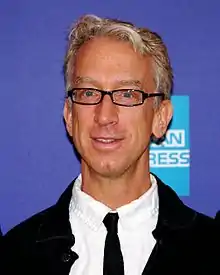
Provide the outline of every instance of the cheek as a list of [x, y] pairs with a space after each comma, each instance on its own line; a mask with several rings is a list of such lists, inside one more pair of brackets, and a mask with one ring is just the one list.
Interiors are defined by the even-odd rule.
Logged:
[[[91, 126], [90, 126], [92, 122], [93, 116], [91, 111], [89, 108], [87, 109], [83, 106], [78, 106], [74, 108], [73, 109], [72, 118], [73, 130], [73, 134], [77, 139], [77, 136], [82, 136], [87, 132], [88, 132]], [[83, 107], [85, 108], [82, 108]]]
[[152, 122], [153, 118], [152, 114], [149, 110], [143, 109], [139, 111], [141, 112], [135, 112], [133, 115], [132, 120], [132, 124], [131, 126], [133, 130], [133, 135], [140, 141], [138, 142], [144, 143], [148, 142], [150, 137], [152, 133]]

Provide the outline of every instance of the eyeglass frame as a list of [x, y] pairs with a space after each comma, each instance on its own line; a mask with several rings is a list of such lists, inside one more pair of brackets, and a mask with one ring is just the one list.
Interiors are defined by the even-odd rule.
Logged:
[[[97, 105], [102, 102], [103, 99], [105, 95], [109, 95], [111, 99], [113, 104], [120, 106], [127, 107], [133, 107], [138, 106], [144, 104], [144, 101], [148, 98], [153, 97], [157, 97], [161, 96], [163, 101], [165, 94], [161, 92], [149, 93], [147, 93], [141, 90], [135, 89], [118, 89], [110, 91], [107, 91], [94, 88], [73, 88], [67, 91], [67, 98], [70, 98], [72, 102], [81, 105]], [[115, 93], [119, 91], [132, 91], [139, 92], [142, 96], [142, 100], [140, 103], [128, 105], [121, 104], [114, 101], [113, 96], [114, 92]], [[101, 93], [101, 96], [99, 101], [95, 103], [86, 103], [78, 102], [73, 100], [73, 95], [74, 91], [83, 90], [81, 89], [86, 89], [99, 92]]]

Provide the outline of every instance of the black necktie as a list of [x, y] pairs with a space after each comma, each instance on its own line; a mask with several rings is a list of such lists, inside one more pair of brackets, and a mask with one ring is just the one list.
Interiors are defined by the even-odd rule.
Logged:
[[105, 217], [103, 221], [104, 225], [105, 225], [107, 230], [107, 234], [105, 242], [104, 256], [103, 275], [124, 275], [124, 267], [123, 258], [120, 246], [120, 243], [117, 232], [118, 230], [118, 221], [119, 217], [117, 213], [108, 213]]

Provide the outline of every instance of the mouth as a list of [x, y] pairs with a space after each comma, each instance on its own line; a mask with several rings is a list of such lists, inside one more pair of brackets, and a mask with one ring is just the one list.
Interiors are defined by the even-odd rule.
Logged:
[[112, 143], [116, 141], [117, 141], [117, 139], [111, 138], [95, 138], [95, 141], [107, 144]]
[[94, 147], [99, 150], [115, 150], [119, 148], [121, 146], [123, 139], [119, 138], [103, 137], [94, 137], [96, 138], [92, 138], [92, 142]]

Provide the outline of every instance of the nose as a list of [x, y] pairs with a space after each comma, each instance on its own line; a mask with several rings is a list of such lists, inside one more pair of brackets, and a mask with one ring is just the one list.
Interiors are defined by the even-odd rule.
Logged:
[[112, 101], [110, 96], [109, 95], [105, 95], [103, 98], [103, 99], [99, 104], [95, 106], [95, 116], [94, 118], [96, 123], [97, 123], [101, 126], [105, 126], [111, 124], [116, 124], [118, 121], [118, 108]]

